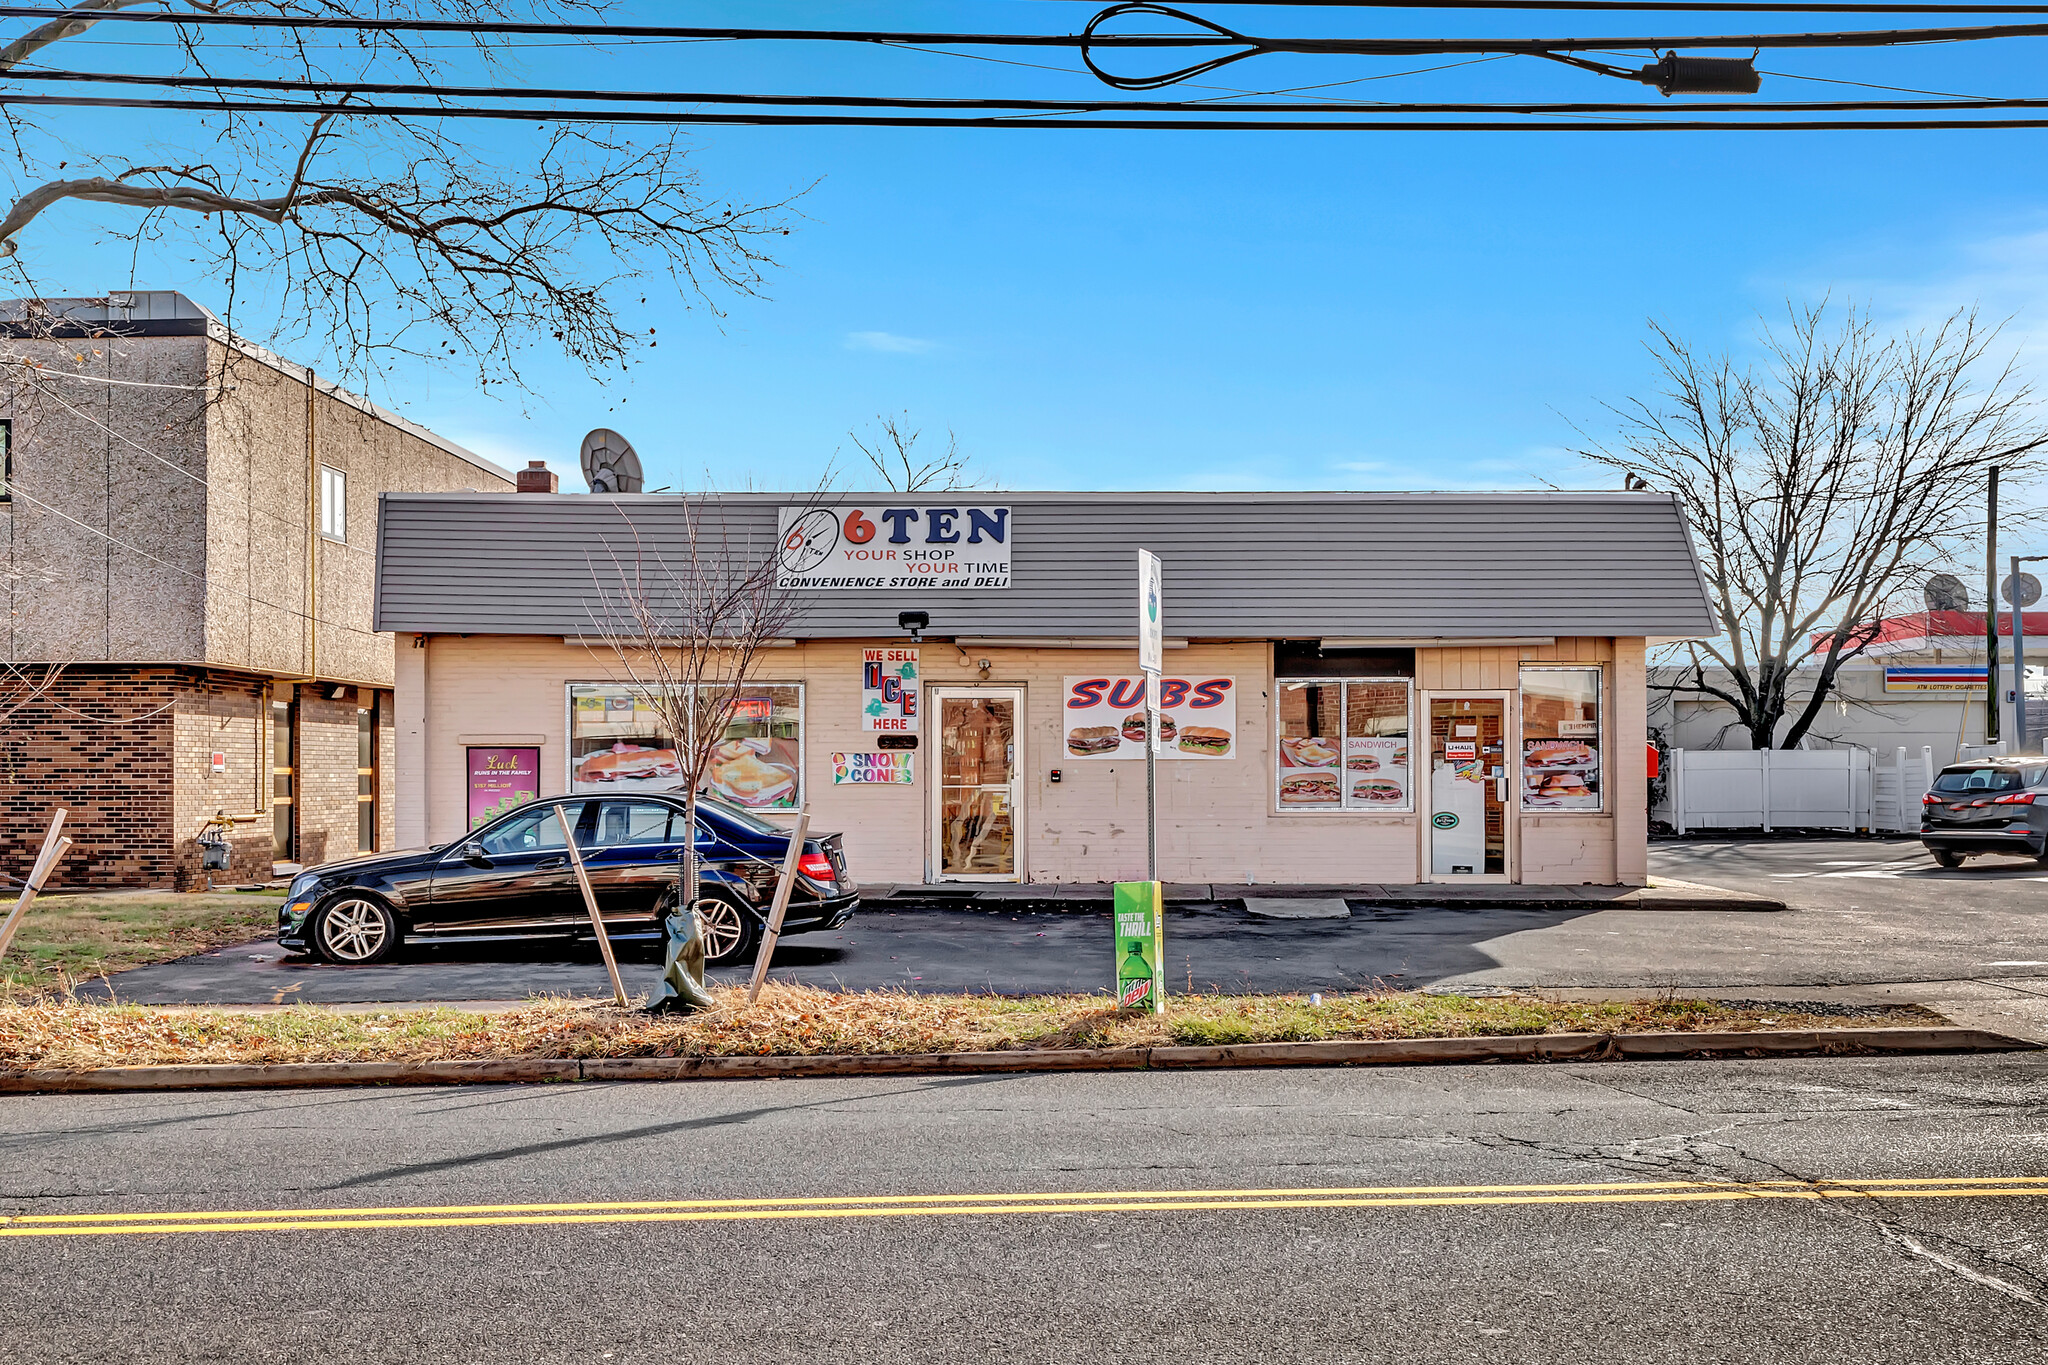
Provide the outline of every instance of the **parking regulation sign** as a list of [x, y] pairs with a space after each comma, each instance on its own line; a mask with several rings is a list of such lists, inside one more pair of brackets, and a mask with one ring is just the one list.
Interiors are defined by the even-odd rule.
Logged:
[[1161, 562], [1155, 554], [1141, 548], [1138, 552], [1138, 635], [1141, 672], [1157, 674], [1163, 671], [1163, 588]]

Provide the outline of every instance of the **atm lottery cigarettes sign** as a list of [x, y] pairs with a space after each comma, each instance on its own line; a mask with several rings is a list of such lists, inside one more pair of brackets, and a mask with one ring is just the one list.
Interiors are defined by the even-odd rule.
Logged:
[[[1143, 675], [1113, 676], [1065, 677], [1064, 738], [1068, 755], [1078, 759], [1144, 758], [1145, 751], [1145, 688]], [[1161, 729], [1159, 759], [1230, 759], [1235, 757], [1235, 692], [1233, 676], [1164, 676], [1160, 683]]]
[[779, 510], [778, 588], [821, 591], [912, 589], [992, 590], [1010, 586], [1011, 507], [954, 503], [943, 505], [906, 506], [877, 503], [858, 506], [784, 507]]

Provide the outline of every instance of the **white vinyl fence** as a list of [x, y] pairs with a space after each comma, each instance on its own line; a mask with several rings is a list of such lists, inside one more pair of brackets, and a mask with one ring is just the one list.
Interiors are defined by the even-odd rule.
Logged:
[[1921, 802], [1937, 770], [1930, 747], [1910, 754], [1903, 746], [1882, 758], [1865, 749], [1813, 750], [1672, 750], [1665, 799], [1651, 813], [1681, 834], [1700, 829], [1820, 829], [1913, 832], [1919, 829]]

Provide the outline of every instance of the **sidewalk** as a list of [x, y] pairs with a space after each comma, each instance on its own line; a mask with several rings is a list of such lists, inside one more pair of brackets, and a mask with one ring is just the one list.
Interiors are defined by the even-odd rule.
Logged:
[[[1165, 883], [1165, 901], [1176, 906], [1243, 905], [1246, 900], [1340, 900], [1350, 905], [1395, 907], [1424, 906], [1559, 909], [1675, 910], [1780, 911], [1788, 907], [1775, 897], [1653, 876], [1648, 887], [1537, 885], [1495, 883], [1402, 885], [1240, 884]], [[873, 908], [936, 907], [963, 910], [982, 908], [1004, 911], [1102, 911], [1113, 897], [1111, 883], [1005, 883], [924, 885], [879, 883], [861, 887], [863, 902]]]

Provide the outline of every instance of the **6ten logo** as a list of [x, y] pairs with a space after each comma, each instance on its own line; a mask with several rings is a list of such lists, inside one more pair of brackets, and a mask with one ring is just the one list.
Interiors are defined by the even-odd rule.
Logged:
[[778, 588], [815, 590], [962, 589], [1004, 589], [1010, 585], [1010, 508], [968, 505], [899, 507], [869, 505], [865, 507], [784, 507], [779, 515]]
[[838, 545], [840, 537], [838, 520], [832, 512], [817, 509], [804, 515], [784, 533], [779, 558], [783, 568], [793, 573], [807, 572], [823, 562]]

